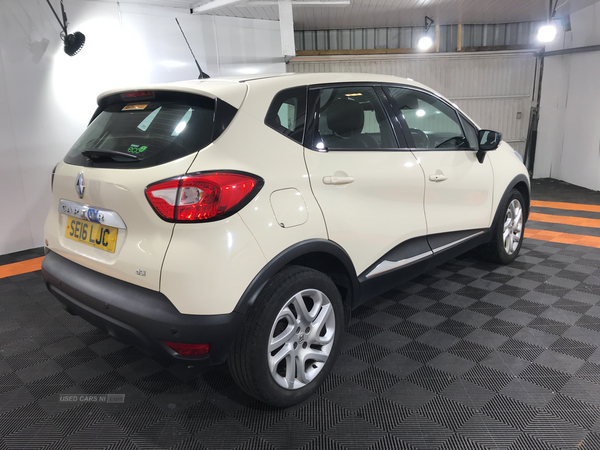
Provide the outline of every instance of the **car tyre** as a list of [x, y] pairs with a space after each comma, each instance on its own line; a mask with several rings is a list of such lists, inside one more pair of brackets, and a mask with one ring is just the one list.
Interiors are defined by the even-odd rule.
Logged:
[[493, 233], [491, 241], [481, 247], [481, 256], [488, 261], [501, 264], [508, 264], [515, 260], [518, 255], [522, 245], [524, 234], [525, 217], [524, 200], [522, 195], [518, 190], [513, 189], [508, 196], [501, 204], [499, 209], [501, 212], [492, 233]]
[[288, 407], [308, 399], [328, 375], [335, 361], [343, 332], [344, 312], [340, 293], [330, 278], [324, 274], [313, 269], [290, 265], [273, 277], [262, 290], [248, 314], [245, 323], [236, 338], [228, 360], [230, 371], [238, 386], [250, 395], [268, 404], [278, 407]]

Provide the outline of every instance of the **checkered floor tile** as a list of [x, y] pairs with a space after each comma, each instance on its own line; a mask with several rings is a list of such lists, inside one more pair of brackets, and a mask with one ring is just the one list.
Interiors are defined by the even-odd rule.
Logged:
[[[526, 238], [519, 258], [509, 267], [483, 263], [469, 253], [378, 297], [356, 310], [345, 333], [342, 351], [332, 373], [313, 398], [293, 408], [281, 410], [265, 406], [239, 391], [224, 367], [203, 369], [174, 365], [117, 342], [77, 317], [67, 314], [45, 288], [39, 271], [0, 279], [0, 449], [334, 449], [476, 450], [600, 449], [600, 249]], [[40, 256], [38, 251], [0, 257], [0, 265]]]
[[77, 317], [67, 314], [45, 289], [39, 271], [0, 280], [0, 449], [50, 448], [171, 449], [543, 449], [600, 449], [600, 249], [526, 239], [520, 256], [510, 267], [483, 263], [470, 254], [456, 259], [371, 301], [356, 310], [346, 331], [343, 350], [331, 375], [311, 400], [285, 411], [267, 407], [246, 396], [234, 384], [224, 367], [200, 369], [171, 365], [116, 342]]

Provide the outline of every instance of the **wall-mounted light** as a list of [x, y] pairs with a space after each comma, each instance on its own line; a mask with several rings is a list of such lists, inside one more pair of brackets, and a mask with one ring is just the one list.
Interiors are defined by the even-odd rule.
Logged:
[[548, 19], [547, 23], [541, 26], [538, 30], [537, 38], [540, 42], [544, 43], [548, 43], [553, 41], [556, 37], [557, 33], [557, 27], [553, 20], [556, 13], [557, 5], [559, 0], [549, 0], [549, 4]]
[[430, 49], [433, 45], [433, 40], [428, 34], [430, 28], [434, 23], [433, 19], [425, 15], [425, 30], [423, 35], [419, 39], [417, 45], [419, 49], [424, 51]]
[[556, 38], [557, 32], [557, 26], [553, 23], [548, 23], [548, 24], [541, 26], [538, 31], [537, 38], [539, 42], [546, 43], [552, 42]]
[[50, 0], [46, 0], [51, 9], [60, 25], [63, 31], [61, 32], [60, 36], [64, 43], [64, 50], [67, 55], [72, 56], [76, 55], [82, 48], [85, 42], [85, 37], [81, 32], [76, 32], [72, 34], [68, 34], [67, 27], [68, 23], [66, 14], [64, 9], [63, 0], [60, 1], [63, 20], [62, 23], [50, 2]]

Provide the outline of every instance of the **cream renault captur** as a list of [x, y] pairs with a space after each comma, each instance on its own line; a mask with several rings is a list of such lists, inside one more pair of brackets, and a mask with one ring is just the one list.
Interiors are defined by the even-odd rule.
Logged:
[[497, 132], [480, 129], [449, 101], [419, 83], [390, 76], [350, 74], [287, 74], [257, 78], [209, 79], [104, 92], [98, 99], [98, 108], [86, 130], [53, 172], [53, 203], [45, 226], [46, 252], [42, 270], [49, 289], [69, 312], [80, 316], [123, 342], [188, 363], [228, 364], [236, 383], [251, 395], [275, 406], [289, 406], [308, 398], [330, 372], [352, 309], [390, 288], [476, 246], [486, 259], [508, 264], [518, 256], [529, 209], [530, 181], [521, 159]]

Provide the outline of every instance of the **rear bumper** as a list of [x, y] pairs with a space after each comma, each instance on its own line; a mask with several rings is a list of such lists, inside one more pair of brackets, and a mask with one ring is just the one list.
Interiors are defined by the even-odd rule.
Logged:
[[[166, 356], [184, 362], [194, 362], [200, 364], [219, 364], [225, 361], [236, 334], [244, 319], [243, 315], [235, 312], [219, 315], [195, 315], [181, 314], [162, 293], [143, 288], [96, 272], [79, 265], [53, 252], [49, 252], [45, 257], [42, 264], [42, 272], [48, 289], [63, 305], [68, 312], [79, 316], [121, 342], [136, 346], [147, 353]], [[165, 345], [162, 341], [188, 343], [210, 343], [210, 351], [207, 355], [192, 357], [180, 355]]]

